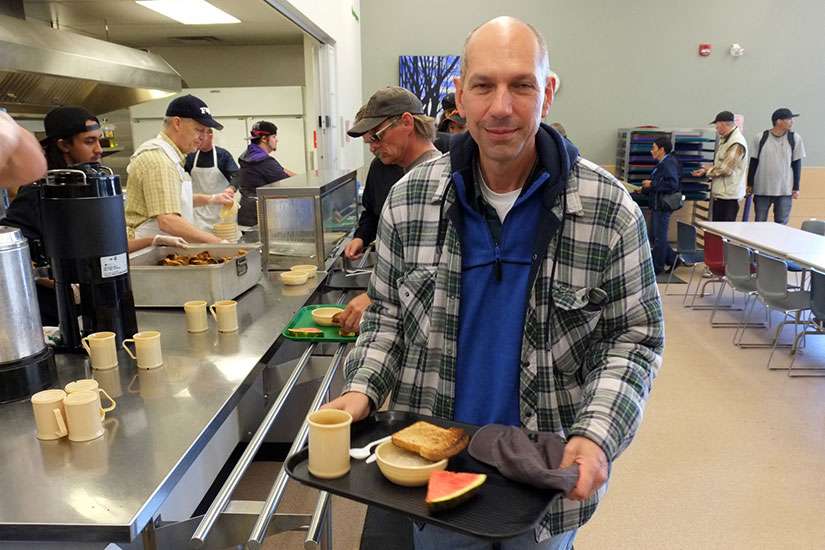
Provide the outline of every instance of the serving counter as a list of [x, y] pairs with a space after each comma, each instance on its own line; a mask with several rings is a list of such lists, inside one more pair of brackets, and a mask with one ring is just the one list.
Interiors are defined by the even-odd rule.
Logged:
[[321, 275], [301, 287], [282, 287], [276, 273], [265, 273], [259, 283], [238, 299], [239, 332], [219, 334], [213, 322], [206, 333], [187, 334], [184, 314], [180, 308], [137, 312], [140, 330], [160, 330], [165, 365], [154, 370], [140, 370], [124, 352], [119, 350], [119, 367], [109, 371], [91, 371], [86, 355], [58, 355], [59, 387], [72, 380], [94, 376], [117, 403], [117, 409], [107, 415], [105, 436], [91, 442], [41, 441], [37, 439], [29, 400], [0, 406], [0, 453], [3, 457], [0, 480], [0, 541], [69, 541], [130, 542], [152, 523], [175, 486], [235, 409], [280, 343], [279, 336], [295, 311], [306, 304], [322, 281]]

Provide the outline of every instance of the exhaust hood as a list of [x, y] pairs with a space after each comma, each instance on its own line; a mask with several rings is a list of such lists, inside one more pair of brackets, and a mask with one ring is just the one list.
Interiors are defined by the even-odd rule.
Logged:
[[180, 75], [159, 56], [135, 49], [69, 32], [54, 29], [44, 23], [0, 15], [0, 107], [19, 117], [40, 117], [54, 107], [62, 105], [80, 105], [97, 115], [179, 92], [183, 84]]

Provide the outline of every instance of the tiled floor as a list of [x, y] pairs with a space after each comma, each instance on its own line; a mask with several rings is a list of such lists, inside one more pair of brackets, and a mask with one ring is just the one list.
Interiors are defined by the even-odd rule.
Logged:
[[[683, 309], [680, 297], [666, 296], [667, 342], [663, 367], [656, 381], [642, 428], [628, 451], [615, 464], [608, 494], [594, 518], [580, 531], [575, 549], [657, 550], [662, 549], [825, 549], [825, 378], [789, 378], [784, 371], [768, 371], [765, 367], [768, 351], [760, 349], [742, 350], [731, 345], [732, 329], [711, 329], [708, 323], [710, 312]], [[335, 499], [335, 550], [356, 550], [364, 514], [362, 505]], [[809, 338], [806, 351], [796, 366], [817, 365], [825, 367], [825, 337]], [[298, 506], [311, 511], [315, 494], [298, 487], [281, 509]], [[291, 534], [269, 540], [268, 548], [303, 549], [303, 535]], [[789, 362], [787, 351], [780, 351], [775, 358], [778, 367]], [[685, 285], [675, 285], [670, 292], [682, 291]]]

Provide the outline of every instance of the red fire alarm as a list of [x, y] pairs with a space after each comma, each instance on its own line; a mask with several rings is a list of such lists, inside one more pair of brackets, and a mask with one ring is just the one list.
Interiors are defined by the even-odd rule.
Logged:
[[700, 43], [698, 48], [698, 52], [700, 56], [705, 57], [710, 56], [712, 51], [712, 45], [708, 43]]

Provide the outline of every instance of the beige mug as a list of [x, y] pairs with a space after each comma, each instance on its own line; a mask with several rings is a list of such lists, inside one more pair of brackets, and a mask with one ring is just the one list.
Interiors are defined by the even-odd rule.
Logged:
[[350, 428], [352, 421], [352, 417], [348, 412], [334, 409], [322, 409], [310, 413], [307, 419], [309, 427], [308, 462], [308, 470], [313, 476], [324, 479], [332, 479], [341, 477], [350, 471]]
[[210, 306], [210, 312], [217, 322], [219, 332], [230, 332], [238, 330], [237, 307], [237, 302], [233, 300], [221, 300]]
[[101, 412], [99, 404], [99, 393], [87, 390], [81, 390], [69, 394], [64, 400], [69, 441], [87, 441], [95, 439], [103, 435], [104, 431], [103, 422], [105, 414]]
[[[149, 369], [160, 367], [163, 363], [160, 338], [160, 332], [156, 331], [142, 331], [134, 334], [133, 339], [126, 339], [122, 342], [122, 346], [132, 359], [136, 360], [138, 368]], [[134, 343], [135, 347], [134, 355], [127, 345], [128, 341]]]
[[106, 370], [114, 368], [118, 366], [116, 346], [116, 334], [113, 332], [95, 332], [81, 339], [81, 344], [89, 355], [92, 368], [99, 370]]
[[[116, 408], [116, 402], [104, 389], [100, 388], [98, 381], [94, 379], [81, 379], [67, 384], [64, 389], [66, 393], [70, 395], [73, 393], [80, 391], [90, 391], [98, 394], [98, 406], [100, 411], [100, 415], [105, 419], [105, 413], [110, 412]], [[100, 393], [109, 400], [110, 404], [108, 407], [104, 408], [100, 397]]]
[[203, 300], [193, 300], [184, 303], [184, 308], [186, 319], [187, 331], [191, 333], [200, 333], [208, 330], [207, 306], [207, 302]]
[[36, 427], [36, 438], [43, 440], [52, 440], [61, 438], [67, 435], [68, 431], [65, 420], [64, 400], [67, 394], [62, 390], [58, 389], [48, 389], [34, 394], [31, 399]]

